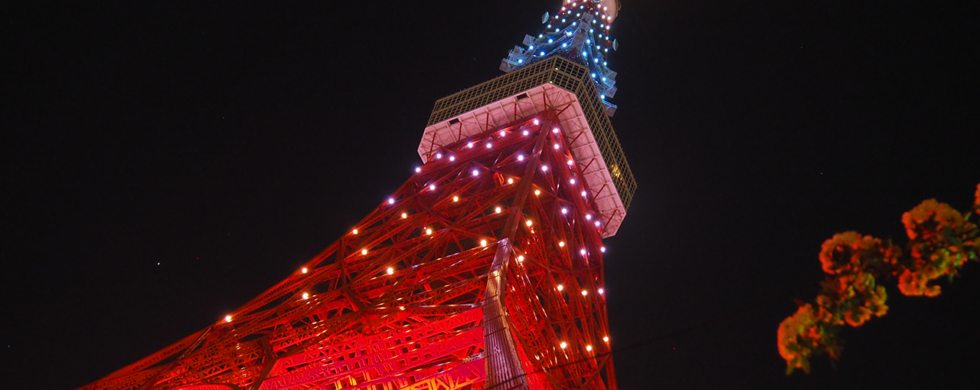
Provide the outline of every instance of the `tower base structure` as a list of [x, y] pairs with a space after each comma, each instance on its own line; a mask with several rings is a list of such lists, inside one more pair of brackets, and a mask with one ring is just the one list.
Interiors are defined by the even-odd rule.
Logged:
[[83, 389], [262, 389], [616, 389], [606, 312], [602, 238], [616, 234], [636, 185], [584, 67], [556, 56], [438, 101], [418, 150], [424, 162], [404, 184], [347, 233], [284, 280], [214, 324]]

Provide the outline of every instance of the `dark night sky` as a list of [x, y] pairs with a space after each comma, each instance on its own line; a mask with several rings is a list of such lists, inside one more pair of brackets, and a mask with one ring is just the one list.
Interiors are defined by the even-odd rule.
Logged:
[[[3, 33], [2, 175], [3, 191], [0, 287], [0, 387], [11, 389], [66, 389], [82, 386], [206, 326], [274, 284], [333, 241], [407, 179], [419, 161], [415, 150], [434, 100], [499, 75], [498, 62], [527, 33], [538, 33], [540, 14], [557, 9], [559, 0], [461, 2], [437, 0], [258, 6], [250, 4], [66, 4], [0, 12]], [[795, 311], [794, 298], [813, 300], [822, 274], [817, 256], [821, 243], [835, 233], [851, 229], [905, 243], [900, 214], [932, 196], [965, 210], [980, 179], [980, 7], [974, 2], [886, 1], [626, 1], [612, 32], [622, 44], [609, 63], [619, 74], [618, 112], [613, 122], [640, 186], [619, 235], [606, 241], [608, 307], [615, 348], [630, 348], [614, 355], [621, 388], [961, 388], [980, 379], [980, 309], [980, 264], [973, 263], [935, 299], [903, 297], [890, 282], [890, 314], [842, 334], [849, 343], [835, 368], [824, 357], [814, 361], [814, 374], [787, 377], [775, 345], [778, 322]]]

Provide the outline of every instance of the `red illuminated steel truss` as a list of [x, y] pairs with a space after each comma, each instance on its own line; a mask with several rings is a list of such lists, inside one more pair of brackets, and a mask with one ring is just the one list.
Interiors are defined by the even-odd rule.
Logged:
[[602, 223], [591, 198], [582, 196], [581, 174], [557, 118], [562, 108], [553, 108], [508, 126], [492, 128], [441, 150], [390, 197], [341, 238], [286, 279], [215, 324], [84, 388], [89, 389], [250, 389], [269, 390], [291, 388], [352, 389], [615, 389], [603, 289]]

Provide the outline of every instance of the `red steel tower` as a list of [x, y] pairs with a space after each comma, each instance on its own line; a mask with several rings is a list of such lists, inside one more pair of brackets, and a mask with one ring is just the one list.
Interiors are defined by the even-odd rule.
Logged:
[[529, 36], [501, 62], [505, 75], [437, 101], [417, 151], [424, 162], [409, 179], [349, 232], [278, 284], [210, 326], [83, 388], [89, 389], [383, 389], [616, 389], [605, 305], [602, 238], [616, 234], [636, 186], [609, 119], [616, 107], [606, 100], [615, 94], [615, 73], [607, 67], [606, 56], [616, 45], [608, 30], [618, 11], [617, 0], [565, 0], [558, 15], [544, 15], [545, 30], [536, 37]]

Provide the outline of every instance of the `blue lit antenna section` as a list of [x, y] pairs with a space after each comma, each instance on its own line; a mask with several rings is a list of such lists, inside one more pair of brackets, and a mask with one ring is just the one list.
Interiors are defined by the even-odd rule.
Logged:
[[589, 68], [607, 115], [614, 116], [617, 106], [609, 101], [616, 93], [616, 72], [608, 67], [607, 58], [611, 48], [614, 52], [618, 47], [618, 42], [610, 36], [611, 25], [618, 14], [620, 7], [619, 0], [563, 0], [563, 6], [553, 17], [546, 13], [542, 19], [545, 26], [544, 30], [536, 36], [526, 35], [522, 45], [515, 46], [501, 62], [500, 69], [505, 72], [510, 72], [551, 57], [558, 56], [574, 61]]

